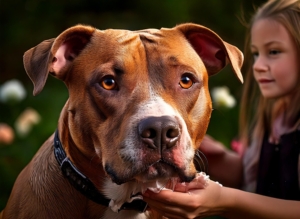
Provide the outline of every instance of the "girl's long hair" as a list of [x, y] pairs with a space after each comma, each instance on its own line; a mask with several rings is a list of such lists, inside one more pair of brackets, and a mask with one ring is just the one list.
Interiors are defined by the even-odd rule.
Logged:
[[[246, 73], [245, 83], [241, 102], [239, 132], [240, 138], [243, 144], [249, 146], [245, 154], [244, 163], [245, 168], [244, 170], [247, 175], [245, 175], [245, 183], [250, 183], [251, 181], [255, 181], [257, 168], [262, 140], [265, 133], [270, 133], [273, 122], [275, 117], [278, 116], [278, 111], [282, 105], [281, 100], [263, 98], [258, 86], [254, 78], [252, 67], [254, 63], [254, 60], [250, 50], [251, 36], [251, 30], [252, 26], [257, 20], [266, 18], [275, 20], [283, 25], [287, 30], [295, 42], [297, 53], [300, 61], [300, 0], [269, 0], [261, 7], [257, 11], [248, 25], [248, 31], [244, 50], [246, 63], [243, 67]], [[299, 114], [300, 116], [300, 73], [299, 71], [298, 83], [299, 85], [293, 97], [293, 101], [285, 113], [284, 121], [286, 126], [292, 127], [300, 123]]]

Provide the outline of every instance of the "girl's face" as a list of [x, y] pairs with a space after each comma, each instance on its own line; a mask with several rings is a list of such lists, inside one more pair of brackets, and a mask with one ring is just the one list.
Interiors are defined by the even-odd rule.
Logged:
[[255, 80], [258, 84], [262, 94], [266, 98], [273, 98], [284, 97], [292, 93], [299, 86], [300, 64], [300, 59], [295, 42], [286, 29], [281, 23], [270, 19], [258, 19], [253, 25], [251, 32], [251, 50], [254, 57], [253, 71]]

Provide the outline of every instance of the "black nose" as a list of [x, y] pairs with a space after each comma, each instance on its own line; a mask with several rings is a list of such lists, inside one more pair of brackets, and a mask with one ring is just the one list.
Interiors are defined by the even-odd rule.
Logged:
[[161, 151], [171, 148], [176, 145], [180, 135], [179, 125], [176, 119], [172, 117], [168, 116], [164, 116], [160, 117], [149, 117], [141, 121], [138, 127], [139, 134], [142, 140], [147, 146], [147, 147]]

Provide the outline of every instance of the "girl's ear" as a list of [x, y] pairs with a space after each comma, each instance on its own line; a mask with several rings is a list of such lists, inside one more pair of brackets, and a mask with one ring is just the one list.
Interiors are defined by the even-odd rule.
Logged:
[[242, 66], [243, 62], [243, 55], [241, 51], [236, 47], [223, 41], [216, 33], [209, 29], [203, 26], [194, 24], [188, 24], [184, 24], [174, 27], [181, 31], [197, 53], [201, 58], [210, 76], [216, 74], [222, 69], [229, 63], [230, 63], [237, 78], [243, 83], [243, 78], [242, 74], [240, 70]]
[[87, 26], [77, 25], [66, 30], [57, 37], [57, 38], [44, 41], [33, 48], [25, 52], [23, 59], [25, 69], [29, 77], [34, 85], [34, 89], [33, 94], [36, 95], [41, 92], [46, 82], [49, 72], [54, 76], [62, 80], [64, 80], [68, 71], [72, 64], [74, 59], [75, 59], [90, 41], [95, 29], [91, 27]]

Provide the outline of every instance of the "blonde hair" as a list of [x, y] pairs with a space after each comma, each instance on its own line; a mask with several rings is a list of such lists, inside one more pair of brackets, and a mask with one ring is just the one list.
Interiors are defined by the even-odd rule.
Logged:
[[[297, 52], [300, 62], [300, 0], [269, 0], [258, 9], [250, 22], [244, 50], [246, 63], [243, 67], [246, 73], [245, 83], [241, 102], [239, 132], [240, 138], [244, 145], [249, 145], [244, 160], [245, 172], [249, 176], [245, 176], [245, 182], [250, 181], [255, 179], [256, 170], [260, 152], [260, 148], [264, 134], [271, 131], [272, 124], [275, 116], [274, 113], [274, 108], [277, 109], [282, 106], [280, 101], [273, 99], [266, 99], [261, 94], [258, 86], [254, 78], [252, 68], [254, 60], [250, 50], [250, 45], [251, 41], [250, 34], [252, 25], [258, 20], [267, 18], [275, 20], [284, 26], [295, 42]], [[290, 127], [300, 123], [299, 119], [300, 111], [300, 76], [298, 77], [299, 86], [293, 98], [293, 106], [288, 109], [285, 113], [285, 123]]]

